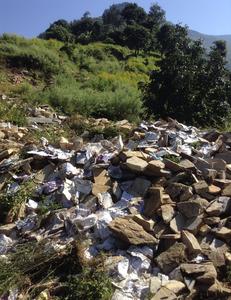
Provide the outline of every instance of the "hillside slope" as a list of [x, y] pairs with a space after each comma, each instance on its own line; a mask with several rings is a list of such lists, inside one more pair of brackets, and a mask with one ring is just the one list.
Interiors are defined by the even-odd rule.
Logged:
[[222, 40], [226, 41], [227, 49], [227, 60], [229, 68], [231, 68], [231, 35], [209, 35], [203, 34], [199, 32], [193, 30], [189, 30], [189, 36], [194, 40], [202, 39], [204, 46], [208, 49], [212, 46], [213, 42], [217, 40]]
[[67, 114], [71, 114], [77, 112], [87, 116], [100, 117], [106, 117], [110, 119], [123, 119], [136, 120], [144, 112], [137, 83], [141, 81], [148, 81], [150, 71], [155, 68], [155, 63], [159, 58], [158, 54], [154, 53], [148, 56], [144, 54], [136, 56], [133, 51], [125, 47], [100, 43], [95, 43], [87, 45], [74, 45], [66, 46], [62, 43], [54, 40], [47, 41], [39, 39], [32, 39], [30, 40], [16, 36], [3, 35], [0, 39], [0, 93], [4, 93], [19, 97], [21, 99], [35, 103], [48, 103]]

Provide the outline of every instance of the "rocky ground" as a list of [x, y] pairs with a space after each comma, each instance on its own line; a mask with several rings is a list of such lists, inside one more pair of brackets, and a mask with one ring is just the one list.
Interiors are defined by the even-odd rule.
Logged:
[[[2, 271], [0, 282], [1, 299], [56, 299], [63, 287], [61, 276], [48, 277], [52, 264], [47, 268], [46, 262], [55, 262], [55, 266], [65, 260], [70, 247], [78, 252], [75, 256], [85, 264], [89, 264], [103, 253], [103, 270], [111, 280], [113, 288], [111, 299], [153, 299], [227, 299], [231, 296], [230, 277], [231, 254], [230, 250], [231, 230], [231, 134], [212, 131], [204, 132], [193, 127], [183, 125], [174, 120], [143, 123], [136, 127], [130, 124], [126, 120], [112, 124], [124, 135], [105, 140], [102, 133], [89, 138], [89, 132], [67, 138], [60, 136], [57, 144], [51, 144], [44, 136], [37, 142], [31, 137], [38, 131], [41, 137], [43, 130], [52, 124], [59, 131], [65, 122], [67, 117], [56, 115], [49, 107], [43, 106], [29, 110], [27, 127], [20, 127], [4, 122], [0, 122], [0, 188], [1, 192], [0, 209], [0, 267]], [[23, 275], [30, 279], [19, 285], [14, 275], [15, 270], [10, 268], [22, 257], [22, 253], [15, 258], [19, 247], [32, 244], [35, 250], [28, 250], [20, 267]], [[91, 126], [107, 127], [109, 123], [106, 119], [91, 119]], [[29, 258], [32, 252], [37, 255], [41, 252], [38, 260]], [[30, 262], [29, 272], [21, 267]], [[10, 274], [4, 277], [4, 265]], [[82, 118], [80, 122], [88, 122]], [[37, 292], [31, 296], [32, 290]]]

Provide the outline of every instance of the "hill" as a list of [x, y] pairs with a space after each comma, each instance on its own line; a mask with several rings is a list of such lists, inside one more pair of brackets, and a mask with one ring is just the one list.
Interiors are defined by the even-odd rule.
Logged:
[[199, 32], [193, 30], [189, 30], [189, 36], [194, 40], [202, 39], [203, 43], [207, 50], [208, 49], [212, 46], [213, 42], [217, 40], [222, 40], [226, 41], [227, 49], [227, 60], [229, 68], [231, 68], [231, 35], [209, 35], [203, 34]]
[[[0, 39], [0, 94], [4, 94], [34, 103], [48, 103], [57, 108], [64, 113], [71, 114], [77, 112], [83, 115], [95, 117], [104, 117], [114, 120], [128, 119], [135, 122], [144, 111], [138, 87], [138, 82], [148, 80], [149, 74], [155, 67], [155, 62], [159, 59], [159, 55], [155, 53], [135, 55], [134, 51], [117, 45], [105, 44], [99, 42], [86, 45], [77, 44], [68, 46], [61, 42], [53, 40], [27, 39], [17, 36], [3, 35]], [[0, 110], [0, 117], [4, 118], [5, 109]]]

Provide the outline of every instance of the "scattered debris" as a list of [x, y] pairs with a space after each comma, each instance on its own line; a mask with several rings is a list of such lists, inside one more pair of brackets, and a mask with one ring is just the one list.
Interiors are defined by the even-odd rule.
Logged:
[[[63, 252], [74, 241], [81, 239], [85, 246], [82, 252], [83, 260], [89, 262], [97, 258], [102, 251], [107, 255], [104, 264], [115, 289], [112, 299], [146, 299], [149, 294], [152, 299], [197, 299], [201, 297], [231, 295], [231, 291], [225, 283], [225, 275], [218, 275], [231, 260], [230, 256], [231, 226], [230, 218], [231, 208], [231, 187], [230, 174], [231, 152], [226, 134], [221, 135], [219, 143], [212, 139], [210, 134], [181, 124], [173, 120], [150, 123], [145, 122], [135, 128], [125, 120], [116, 123], [116, 129], [130, 134], [129, 138], [122, 140], [121, 136], [106, 141], [102, 135], [91, 138], [76, 137], [71, 140], [62, 136], [56, 145], [50, 143], [44, 138], [37, 144], [27, 143], [23, 140], [28, 131], [40, 130], [40, 127], [51, 123], [62, 124], [67, 118], [57, 115], [46, 106], [31, 110], [27, 129], [0, 122], [1, 141], [0, 162], [0, 190], [1, 194], [0, 211], [0, 249], [1, 259], [7, 259], [15, 250], [15, 246], [32, 240], [38, 243], [45, 242], [47, 251]], [[54, 285], [52, 282], [52, 291], [47, 287], [38, 289], [37, 299], [48, 299], [53, 292]], [[20, 296], [21, 290], [14, 291], [15, 285], [9, 285], [1, 299], [14, 299], [6, 296], [14, 293]], [[93, 122], [106, 126], [109, 120], [101, 119]]]

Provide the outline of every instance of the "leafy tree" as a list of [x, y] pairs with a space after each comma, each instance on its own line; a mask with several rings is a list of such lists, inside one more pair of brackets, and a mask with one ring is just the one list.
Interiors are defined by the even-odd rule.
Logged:
[[92, 18], [88, 17], [89, 18], [83, 18], [80, 20], [76, 20], [72, 22], [71, 23], [71, 30], [73, 34], [74, 34], [76, 38], [82, 34], [87, 34], [92, 31], [94, 23], [94, 20]]
[[87, 19], [91, 17], [91, 13], [88, 11], [86, 11], [83, 15], [82, 19]]
[[206, 53], [200, 41], [193, 41], [188, 38], [187, 33], [187, 28], [176, 25], [164, 24], [157, 35], [162, 55], [162, 59], [158, 62], [159, 69], [152, 72], [150, 79], [150, 83], [143, 87], [144, 95], [144, 101], [151, 112], [158, 117], [165, 117], [169, 116], [177, 119], [180, 121], [204, 126], [213, 125], [216, 123], [222, 123], [229, 112], [228, 97], [230, 94], [230, 83], [228, 80], [228, 72], [225, 68], [225, 47], [220, 43], [211, 49], [208, 60], [206, 57]]
[[102, 17], [104, 25], [112, 25], [114, 29], [118, 27], [124, 23], [124, 19], [122, 15], [122, 11], [129, 3], [124, 2], [126, 3], [119, 4], [115, 4], [109, 7], [109, 9], [106, 9], [103, 14]]
[[139, 24], [141, 25], [146, 19], [147, 15], [144, 9], [143, 8], [138, 6], [137, 4], [133, 3], [134, 4], [129, 4], [126, 6], [125, 7], [122, 12], [122, 15], [127, 24], [131, 25], [134, 24]]
[[125, 45], [126, 45], [130, 48], [136, 50], [136, 52], [139, 52], [140, 50], [144, 50], [148, 45], [150, 38], [150, 34], [148, 30], [144, 27], [136, 24], [137, 25], [128, 25], [125, 29], [123, 35], [124, 33]]
[[148, 14], [147, 21], [148, 28], [157, 30], [158, 29], [166, 22], [165, 15], [165, 11], [156, 3], [151, 6]]
[[201, 89], [205, 89], [202, 103], [204, 104], [204, 109], [207, 113], [207, 121], [213, 116], [215, 120], [213, 121], [218, 123], [222, 123], [228, 115], [230, 111], [231, 97], [231, 84], [230, 77], [231, 79], [231, 74], [226, 68], [226, 53], [227, 55], [226, 43], [223, 41], [216, 41], [211, 48], [208, 61], [206, 67], [206, 77], [207, 81]]
[[59, 20], [50, 25], [50, 27], [43, 33], [39, 35], [39, 38], [48, 39], [56, 39], [63, 42], [69, 42], [73, 40], [73, 36], [70, 31], [70, 27], [68, 22], [64, 20], [60, 19], [62, 20]]

